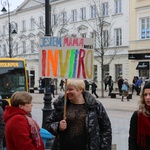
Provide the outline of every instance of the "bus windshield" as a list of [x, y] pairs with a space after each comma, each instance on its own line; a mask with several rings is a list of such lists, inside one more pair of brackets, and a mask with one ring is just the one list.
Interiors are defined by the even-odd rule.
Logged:
[[16, 62], [19, 64], [18, 67], [12, 65], [9, 67], [10, 66], [6, 63], [4, 64], [8, 66], [1, 66], [1, 62], [0, 65], [0, 96], [4, 99], [9, 99], [14, 92], [19, 91], [24, 91], [28, 90], [26, 88], [26, 81], [25, 70], [23, 66], [23, 62]]

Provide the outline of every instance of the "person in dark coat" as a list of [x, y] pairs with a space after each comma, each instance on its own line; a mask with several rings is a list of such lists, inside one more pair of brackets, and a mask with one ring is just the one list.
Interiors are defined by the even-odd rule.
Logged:
[[143, 83], [142, 78], [140, 78], [136, 81], [136, 85], [135, 83], [136, 87], [137, 95], [140, 95], [142, 83]]
[[113, 89], [113, 83], [112, 76], [109, 76], [108, 84], [109, 86], [109, 91], [108, 96], [111, 96], [111, 93]]
[[130, 121], [129, 136], [129, 150], [150, 150], [150, 82], [148, 82], [148, 83], [144, 85], [143, 89], [140, 96], [139, 109], [133, 113], [133, 114]]
[[51, 113], [46, 122], [46, 126], [47, 130], [55, 136], [55, 139], [51, 150], [59, 150], [57, 149], [64, 150], [111, 150], [112, 134], [111, 124], [108, 116], [103, 106], [100, 101], [96, 100], [92, 94], [87, 91], [85, 91], [85, 85], [83, 80], [68, 79], [67, 84], [67, 88], [66, 115], [64, 115], [64, 95], [57, 97], [59, 98], [54, 101], [54, 108]]
[[99, 97], [96, 92], [97, 86], [95, 82], [93, 81], [91, 84], [91, 93], [95, 95], [97, 99]]
[[64, 87], [65, 81], [62, 79], [61, 78], [60, 85], [60, 91], [65, 91]]
[[85, 90], [89, 91], [90, 84], [89, 83], [87, 80], [84, 80], [85, 86]]
[[39, 88], [41, 91], [43, 87], [42, 86], [42, 77], [40, 77], [39, 80]]
[[138, 79], [138, 77], [136, 76], [134, 76], [132, 82], [132, 95], [135, 89], [136, 93], [137, 91], [136, 85], [135, 85]]
[[55, 97], [55, 92], [54, 94], [55, 88], [55, 83], [54, 85], [55, 80], [53, 79], [51, 79], [50, 84], [50, 89], [51, 93], [53, 96], [54, 99]]
[[121, 88], [122, 90], [123, 81], [124, 81], [121, 75], [118, 80], [118, 86], [120, 95], [122, 95], [122, 91]]
[[108, 74], [106, 74], [103, 80], [103, 81], [105, 85], [105, 90], [106, 92], [107, 88], [109, 78]]

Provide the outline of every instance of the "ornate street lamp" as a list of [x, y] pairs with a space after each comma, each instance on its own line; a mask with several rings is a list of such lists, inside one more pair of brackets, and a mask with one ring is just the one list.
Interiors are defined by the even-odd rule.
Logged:
[[[44, 106], [42, 110], [43, 110], [43, 116], [42, 127], [45, 128], [46, 128], [46, 120], [48, 116], [49, 116], [52, 109], [51, 104], [52, 99], [51, 94], [50, 88], [51, 84], [50, 83], [51, 79], [49, 78], [44, 78], [45, 82], [45, 88], [44, 99], [43, 97], [44, 101]], [[51, 20], [51, 6], [49, 2], [49, 0], [45, 0], [45, 36], [50, 36], [52, 35]]]
[[[8, 12], [8, 34], [9, 32], [8, 37], [9, 52], [9, 57], [11, 58], [12, 57], [12, 53], [11, 40], [11, 34], [16, 34], [17, 32], [16, 33], [17, 24], [14, 22], [13, 21], [11, 26], [10, 17], [10, 5], [8, 0], [3, 0], [5, 1], [1, 0], [1, 4], [3, 7], [1, 11], [1, 12], [5, 12], [3, 13]], [[5, 7], [7, 5], [8, 7], [7, 11]]]

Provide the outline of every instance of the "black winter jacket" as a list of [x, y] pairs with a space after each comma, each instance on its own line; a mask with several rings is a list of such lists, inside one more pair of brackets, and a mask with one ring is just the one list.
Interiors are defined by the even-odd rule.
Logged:
[[147, 137], [146, 141], [147, 147], [148, 148], [144, 148], [137, 144], [137, 139], [138, 125], [138, 111], [135, 111], [132, 116], [130, 122], [129, 137], [129, 150], [150, 150], [150, 137]]
[[[87, 147], [89, 147], [85, 150], [111, 150], [112, 135], [111, 124], [108, 116], [103, 106], [100, 102], [96, 100], [92, 94], [88, 92], [84, 92], [83, 94], [84, 100], [85, 98], [85, 103], [87, 111], [87, 115], [85, 121], [86, 125], [87, 141]], [[46, 122], [46, 126], [48, 131], [55, 135], [56, 137], [54, 141], [54, 146], [56, 142], [57, 143], [57, 147], [54, 147], [53, 150], [58, 150], [58, 145], [59, 141], [58, 140], [59, 134], [61, 134], [58, 130], [59, 123], [63, 118], [64, 101], [64, 97], [62, 96], [60, 96], [54, 103], [54, 108], [51, 113], [49, 117]], [[67, 99], [67, 106], [70, 102], [69, 99], [68, 101]]]

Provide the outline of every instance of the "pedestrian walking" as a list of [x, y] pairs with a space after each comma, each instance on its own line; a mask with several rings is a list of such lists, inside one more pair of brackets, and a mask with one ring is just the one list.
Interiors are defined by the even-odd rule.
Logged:
[[95, 95], [97, 99], [99, 97], [96, 92], [97, 88], [97, 86], [95, 82], [93, 81], [91, 84], [91, 93]]
[[89, 91], [89, 87], [90, 85], [88, 81], [86, 80], [84, 80], [85, 86], [85, 90]]
[[107, 88], [109, 78], [108, 74], [106, 74], [103, 80], [105, 86], [105, 90], [106, 92]]
[[138, 110], [134, 112], [132, 116], [130, 121], [129, 136], [129, 150], [150, 150], [150, 82], [148, 82], [148, 83], [144, 85], [143, 89], [140, 96], [139, 106]]
[[109, 91], [108, 96], [111, 96], [111, 93], [113, 89], [113, 83], [112, 76], [109, 76], [108, 84], [109, 86]]
[[63, 79], [61, 79], [60, 84], [60, 91], [65, 91], [64, 86], [65, 83]]
[[85, 85], [83, 80], [69, 79], [68, 78], [67, 85], [67, 96], [66, 107], [67, 105], [66, 114], [66, 118], [63, 118], [64, 102], [64, 94], [63, 96], [59, 96], [54, 102], [54, 108], [51, 112], [51, 113], [46, 122], [46, 126], [48, 131], [54, 135], [55, 135], [55, 139], [52, 148], [52, 150], [59, 150], [57, 149], [64, 150], [111, 150], [112, 133], [110, 120], [102, 104], [98, 101], [95, 98], [91, 93], [85, 90]]
[[121, 101], [124, 101], [123, 98], [126, 97], [128, 102], [129, 100], [129, 84], [127, 80], [125, 79], [122, 86], [121, 91], [122, 89], [122, 97]]
[[55, 86], [54, 81], [56, 80], [52, 79], [50, 81], [50, 89], [51, 93], [53, 96], [54, 99], [55, 97], [55, 92], [54, 94], [55, 88]]
[[122, 86], [124, 81], [121, 75], [118, 80], [118, 87], [120, 95], [122, 95]]
[[139, 78], [136, 83], [135, 86], [136, 84], [137, 95], [140, 95], [142, 83], [143, 83], [142, 78]]
[[39, 80], [39, 90], [42, 90], [43, 86], [42, 88], [42, 77], [40, 77]]
[[16, 92], [11, 96], [10, 100], [11, 106], [6, 106], [6, 108], [4, 112], [4, 122], [6, 123], [5, 130], [6, 141], [7, 149], [10, 150], [44, 150], [44, 145], [40, 135], [40, 130], [38, 124], [33, 120], [31, 116], [32, 106], [32, 96], [27, 92]]
[[137, 83], [138, 77], [136, 76], [134, 76], [132, 82], [132, 93], [133, 95], [134, 89], [137, 93], [136, 81]]

